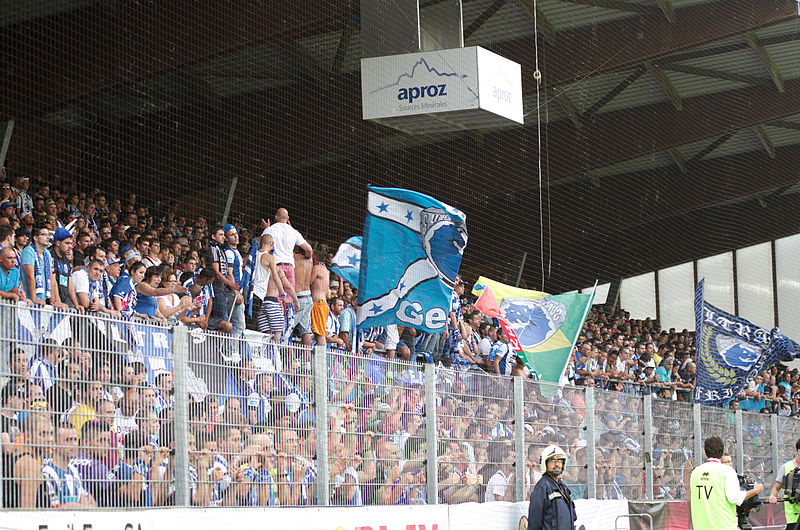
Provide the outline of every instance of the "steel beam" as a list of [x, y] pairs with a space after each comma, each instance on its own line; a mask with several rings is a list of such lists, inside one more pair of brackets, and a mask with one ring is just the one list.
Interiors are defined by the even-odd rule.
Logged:
[[671, 0], [656, 0], [658, 5], [668, 22], [675, 23], [675, 10]]
[[583, 117], [588, 117], [595, 114], [620, 94], [643, 75], [646, 69], [642, 67], [638, 67], [623, 80], [605, 94], [581, 115]]
[[565, 2], [609, 9], [629, 12], [653, 16], [657, 14], [660, 16], [660, 12], [658, 8], [656, 8], [641, 4], [636, 4], [620, 0], [562, 0]]
[[[605, 73], [629, 69], [649, 60], [657, 62], [699, 46], [740, 35], [785, 22], [796, 20], [797, 16], [793, 4], [786, 2], [739, 0], [728, 0], [724, 2], [705, 3], [675, 10], [675, 24], [668, 22], [657, 8], [654, 14], [633, 19], [623, 24], [615, 21], [559, 32], [558, 46], [545, 48], [540, 63], [548, 65], [548, 70], [543, 72], [545, 86], [561, 85]], [[493, 50], [521, 64], [524, 77], [529, 77], [534, 70], [533, 61], [528, 51], [529, 39], [527, 46], [522, 40], [499, 43]], [[786, 38], [796, 40], [795, 35]]]
[[680, 111], [683, 109], [683, 105], [681, 97], [678, 91], [667, 75], [664, 70], [656, 66], [651, 61], [646, 61], [644, 64], [647, 69], [656, 80], [670, 99], [677, 110]]
[[754, 133], [756, 134], [770, 158], [775, 158], [776, 154], [774, 145], [769, 137], [767, 132], [762, 125], [758, 125], [753, 128]]
[[[604, 223], [591, 231], [593, 238], [618, 230], [619, 223], [624, 223], [627, 228], [643, 225], [670, 218], [679, 214], [701, 210], [723, 203], [741, 199], [797, 183], [797, 175], [788, 168], [800, 167], [800, 144], [775, 148], [776, 158], [763, 157], [760, 151], [756, 152], [758, 159], [758, 168], [742, 172], [742, 167], [753, 167], [754, 153], [746, 153], [701, 161], [688, 166], [688, 173], [691, 177], [691, 185], [660, 198], [656, 208], [646, 189], [642, 189], [642, 182], [663, 183], [675, 169], [666, 168], [604, 177], [604, 186], [618, 190], [618, 200], [627, 205], [623, 212], [610, 209], [604, 212]], [[584, 213], [573, 208], [568, 198], [582, 195], [581, 187], [587, 188], [586, 184], [577, 183], [558, 188], [551, 198], [553, 219], [571, 217], [578, 225], [589, 226], [593, 212]], [[565, 233], [563, 237], [564, 241], [573, 243], [580, 235]], [[634, 217], [630, 212], [639, 212]], [[624, 190], [636, 190], [630, 193]]]
[[678, 168], [682, 174], [686, 175], [688, 172], [687, 164], [684, 158], [678, 149], [674, 148], [666, 150], [667, 152], [673, 160]]
[[471, 36], [486, 22], [504, 6], [507, 0], [495, 0], [494, 3], [489, 6], [467, 27], [463, 31], [463, 39], [465, 41]]
[[759, 77], [727, 72], [705, 68], [690, 66], [679, 63], [668, 62], [663, 64], [659, 64], [659, 68], [669, 71], [680, 72], [700, 76], [726, 80], [757, 86], [763, 86], [765, 85], [772, 86], [772, 82], [768, 79]]
[[748, 44], [756, 53], [772, 79], [779, 92], [784, 93], [784, 82], [783, 77], [767, 48], [762, 44], [754, 33], [750, 32], [745, 35], [745, 39]]
[[0, 167], [4, 166], [11, 140], [15, 123], [15, 119], [8, 119], [0, 128], [2, 131], [2, 136], [0, 139]]
[[580, 117], [580, 113], [569, 98], [567, 92], [564, 90], [556, 88], [553, 96], [562, 109], [576, 128], [581, 129], [583, 125]]

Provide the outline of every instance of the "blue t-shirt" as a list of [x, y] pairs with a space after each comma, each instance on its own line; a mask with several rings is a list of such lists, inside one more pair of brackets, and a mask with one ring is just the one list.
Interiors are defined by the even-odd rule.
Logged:
[[666, 367], [662, 365], [657, 368], [655, 372], [659, 379], [660, 383], [670, 382], [671, 378], [671, 371], [668, 371]]
[[137, 297], [136, 312], [151, 317], [155, 317], [158, 307], [156, 298], [152, 296], [140, 295]]
[[243, 261], [241, 255], [238, 250], [227, 245], [224, 249], [225, 258], [228, 264], [228, 270], [232, 272], [234, 282], [239, 285], [241, 285], [242, 271], [242, 265]]
[[338, 317], [340, 329], [340, 332], [347, 332], [351, 345], [355, 344], [356, 322], [355, 313], [351, 306], [347, 305]]
[[67, 469], [62, 469], [56, 466], [52, 461], [47, 461], [42, 469], [42, 474], [45, 480], [46, 490], [52, 507], [58, 507], [63, 504], [71, 502], [79, 502], [81, 498], [89, 494], [84, 487], [78, 470], [72, 463], [68, 464]]
[[[23, 249], [20, 258], [21, 265], [30, 265], [34, 267], [34, 273], [44, 274], [45, 271], [53, 271], [53, 266], [52, 257], [48, 251], [44, 250], [38, 261], [37, 258], [37, 251], [32, 243]], [[50, 293], [42, 290], [37, 290], [36, 297], [39, 300], [46, 300]], [[27, 283], [27, 279], [24, 274], [21, 274], [23, 286], [27, 297], [29, 292]], [[50, 278], [42, 278], [42, 285], [47, 285]], [[43, 267], [37, 267], [37, 260]]]
[[[214, 298], [214, 293], [212, 285], [209, 284], [205, 286], [201, 286], [201, 289], [196, 299], [201, 302], [201, 308], [196, 311], [191, 311], [187, 312], [187, 317], [195, 317], [205, 315], [208, 309], [208, 302]], [[182, 284], [187, 288], [196, 283], [196, 277], [193, 277]]]
[[[118, 483], [119, 487], [127, 484], [134, 480], [134, 474], [138, 474], [142, 477], [137, 479], [142, 481], [142, 491], [139, 501], [132, 504], [135, 506], [152, 506], [152, 502], [151, 491], [149, 485], [150, 470], [148, 465], [140, 459], [136, 459], [133, 466], [123, 461], [119, 461], [112, 471], [114, 478]], [[127, 503], [121, 502], [122, 506]]]
[[134, 284], [127, 272], [120, 275], [111, 292], [112, 300], [114, 296], [121, 298], [121, 312], [124, 317], [128, 318], [133, 315], [134, 309], [137, 305], [137, 292]]
[[19, 269], [15, 268], [6, 273], [0, 267], [0, 291], [10, 292], [15, 288], [19, 286], [20, 278]]
[[515, 362], [514, 356], [512, 351], [508, 344], [498, 341], [493, 344], [487, 360], [492, 363], [496, 358], [500, 358], [498, 365], [499, 371], [501, 375], [511, 375], [511, 370]]

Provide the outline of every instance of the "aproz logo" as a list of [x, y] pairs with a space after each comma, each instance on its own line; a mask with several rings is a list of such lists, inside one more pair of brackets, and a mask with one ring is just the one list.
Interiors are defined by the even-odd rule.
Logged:
[[[429, 65], [425, 58], [422, 57], [414, 63], [410, 70], [399, 75], [395, 81], [389, 84], [374, 89], [369, 93], [375, 93], [393, 87], [399, 87], [404, 78], [413, 79], [417, 73], [417, 68], [421, 66], [425, 68], [420, 72], [434, 75], [438, 77], [449, 77], [462, 79], [468, 76], [465, 74], [460, 74], [456, 72], [443, 72], [435, 67]], [[407, 101], [410, 103], [418, 99], [440, 97], [449, 95], [447, 91], [447, 83], [441, 84], [433, 84], [417, 86], [405, 88], [398, 88], [397, 99], [401, 101]]]
[[446, 84], [442, 84], [438, 85], [434, 85], [417, 87], [403, 88], [399, 89], [397, 97], [398, 100], [407, 100], [410, 104], [416, 99], [425, 98], [426, 96], [430, 98], [440, 96], [446, 96]]

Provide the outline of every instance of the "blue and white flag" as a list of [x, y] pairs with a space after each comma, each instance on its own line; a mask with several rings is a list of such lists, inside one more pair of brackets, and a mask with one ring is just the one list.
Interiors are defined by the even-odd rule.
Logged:
[[702, 279], [698, 284], [695, 296], [696, 337], [697, 351], [695, 401], [699, 403], [718, 405], [728, 403], [740, 393], [746, 384], [766, 369], [778, 362], [788, 362], [800, 356], [800, 345], [782, 334], [777, 328], [769, 331], [719, 309], [704, 300], [703, 289], [704, 283]]
[[341, 244], [337, 252], [333, 258], [330, 270], [357, 289], [360, 271], [361, 258], [362, 236], [355, 236], [348, 239]]
[[[17, 342], [16, 346], [23, 350], [29, 360], [39, 354], [39, 346], [44, 339], [52, 339], [59, 345], [63, 344], [64, 340], [72, 336], [69, 313], [55, 310], [48, 308], [43, 309], [33, 308], [28, 308], [19, 303], [16, 310], [17, 326]], [[4, 314], [13, 318], [14, 314], [7, 305], [8, 309], [4, 308]]]
[[266, 334], [251, 330], [244, 330], [243, 353], [244, 360], [252, 360], [255, 369], [260, 372], [276, 373], [282, 371], [282, 361], [278, 345], [273, 342], [272, 334]]
[[130, 349], [127, 358], [128, 362], [142, 362], [147, 369], [147, 378], [149, 383], [153, 384], [156, 376], [162, 373], [171, 373], [173, 369], [173, 359], [171, 351], [171, 341], [172, 335], [169, 329], [138, 323], [121, 321], [117, 323], [121, 336], [126, 338]]
[[243, 270], [241, 282], [243, 293], [247, 302], [247, 312], [248, 316], [252, 317], [253, 291], [253, 284], [255, 267], [256, 253], [260, 247], [259, 238], [254, 238], [251, 244], [250, 250], [246, 264]]
[[445, 328], [451, 296], [467, 241], [466, 217], [464, 213], [431, 197], [408, 190], [392, 188], [376, 188], [369, 186], [359, 282], [359, 305], [357, 319], [359, 327], [374, 327], [396, 324], [411, 327], [432, 333], [442, 333]]

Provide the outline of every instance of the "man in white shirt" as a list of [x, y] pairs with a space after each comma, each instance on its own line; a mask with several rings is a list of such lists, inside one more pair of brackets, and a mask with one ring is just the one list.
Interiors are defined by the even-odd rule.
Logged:
[[306, 257], [311, 257], [312, 251], [311, 247], [299, 232], [290, 225], [288, 211], [284, 208], [279, 208], [275, 215], [275, 223], [271, 225], [266, 226], [262, 234], [272, 234], [274, 245], [274, 256], [276, 260], [278, 268], [284, 271], [286, 278], [293, 289], [295, 287], [294, 268], [294, 257], [293, 252], [296, 245], [303, 250]]
[[72, 279], [79, 304], [86, 310], [107, 313], [111, 316], [116, 318], [120, 318], [120, 313], [114, 309], [110, 309], [109, 299], [110, 291], [107, 290], [107, 286], [104, 282], [103, 274], [105, 267], [105, 263], [93, 257], [85, 267], [72, 273]]

